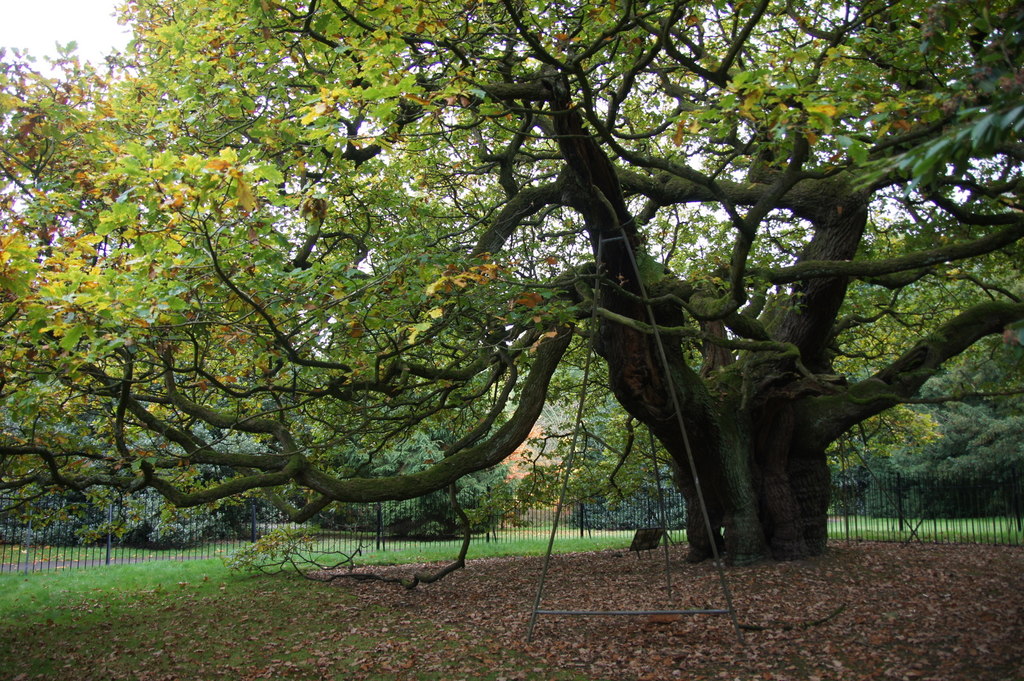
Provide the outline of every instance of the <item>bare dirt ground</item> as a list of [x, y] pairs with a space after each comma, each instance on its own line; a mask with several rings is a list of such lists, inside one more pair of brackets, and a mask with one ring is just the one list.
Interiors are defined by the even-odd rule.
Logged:
[[[355, 594], [361, 603], [432, 620], [465, 640], [491, 640], [554, 666], [601, 679], [775, 679], [838, 680], [883, 679], [1001, 681], [1024, 679], [1024, 548], [911, 544], [837, 543], [822, 558], [724, 570], [743, 640], [742, 644], [729, 615], [578, 617], [541, 615], [530, 643], [524, 641], [540, 572], [541, 558], [480, 559], [440, 582], [409, 591], [393, 584], [338, 579], [330, 586]], [[625, 551], [553, 556], [542, 605], [546, 609], [598, 610], [717, 609], [726, 605], [718, 573], [712, 564], [689, 565], [682, 561], [683, 547], [670, 549], [671, 599], [667, 594], [665, 561], [660, 551], [638, 557]], [[377, 568], [377, 573], [409, 574], [416, 566]], [[536, 677], [527, 668], [498, 679]]]

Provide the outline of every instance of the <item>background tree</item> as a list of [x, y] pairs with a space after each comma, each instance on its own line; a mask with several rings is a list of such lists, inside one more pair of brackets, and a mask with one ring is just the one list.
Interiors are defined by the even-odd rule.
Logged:
[[[557, 8], [527, 0], [451, 4], [413, 1], [140, 0], [127, 8], [137, 40], [102, 73], [67, 60], [62, 78], [44, 78], [18, 58], [5, 58], [0, 82], [3, 194], [0, 399], [13, 424], [0, 439], [4, 489], [27, 495], [52, 487], [153, 488], [181, 507], [286, 483], [306, 491], [298, 507], [277, 499], [299, 521], [331, 503], [418, 497], [501, 462], [530, 434], [561, 364], [593, 350], [604, 360], [608, 388], [628, 415], [651, 430], [674, 463], [676, 481], [690, 500], [692, 558], [712, 553], [697, 507], [698, 475], [716, 538], [733, 562], [801, 557], [824, 550], [829, 486], [826, 448], [851, 427], [911, 398], [951, 358], [1024, 317], [1019, 281], [1024, 220], [1021, 190], [1019, 10], [1011, 3], [832, 2], [567, 2]], [[372, 478], [369, 463], [413, 432], [442, 428], [458, 433], [438, 460], [416, 471]], [[245, 432], [265, 448], [249, 454], [202, 432]], [[193, 470], [208, 463], [235, 471], [226, 481], [202, 481]]]
[[932, 378], [922, 387], [918, 404], [907, 407], [920, 423], [927, 424], [920, 432], [899, 438], [893, 445], [880, 469], [912, 474], [937, 475], [960, 475], [982, 480], [1001, 478], [1015, 467], [1024, 464], [1024, 416], [1018, 391], [1006, 390], [1007, 378], [1020, 371], [1020, 363], [1007, 361], [1004, 353], [1000, 351], [998, 357], [975, 357], [973, 362], [962, 362]]

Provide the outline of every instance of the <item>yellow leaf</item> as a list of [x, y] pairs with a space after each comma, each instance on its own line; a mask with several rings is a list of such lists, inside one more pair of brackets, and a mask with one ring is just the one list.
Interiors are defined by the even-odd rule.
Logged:
[[206, 169], [217, 171], [224, 171], [228, 169], [231, 165], [228, 161], [221, 159], [210, 159], [205, 165]]
[[415, 94], [411, 93], [405, 93], [403, 97], [419, 104], [426, 106], [431, 104], [431, 100]]
[[440, 318], [443, 314], [443, 308], [438, 307], [430, 310], [427, 314], [430, 318], [435, 319]]
[[301, 123], [306, 126], [327, 113], [330, 109], [331, 105], [322, 101], [310, 108], [308, 112], [301, 118]]
[[431, 297], [439, 292], [443, 292], [450, 289], [450, 278], [446, 276], [443, 276], [438, 279], [426, 287], [425, 292], [426, 297]]
[[237, 182], [236, 191], [236, 198], [240, 207], [246, 212], [251, 212], [256, 208], [257, 202], [255, 197], [249, 184], [240, 177], [235, 181]]
[[824, 115], [824, 116], [833, 117], [838, 113], [838, 108], [831, 104], [819, 104], [806, 107], [806, 108], [809, 113], [816, 113]]
[[759, 90], [752, 90], [744, 99], [740, 107], [740, 114], [752, 119], [753, 117], [751, 113], [753, 106], [762, 98], [762, 92]]
[[545, 333], [532, 344], [529, 351], [530, 353], [534, 353], [543, 341], [547, 338], [553, 338], [559, 335], [557, 331], [552, 330]]
[[183, 195], [179, 193], [175, 193], [174, 195], [166, 197], [160, 207], [167, 208], [174, 210], [182, 208], [184, 205], [184, 199]]
[[226, 147], [221, 149], [218, 155], [220, 159], [224, 160], [231, 164], [237, 164], [238, 158], [236, 150], [231, 147]]
[[413, 343], [415, 342], [419, 334], [431, 328], [429, 322], [423, 322], [415, 324], [409, 326], [408, 342]]
[[497, 276], [500, 270], [500, 266], [493, 263], [486, 263], [488, 264], [481, 265], [475, 268], [480, 272], [482, 276], [489, 278], [493, 278]]

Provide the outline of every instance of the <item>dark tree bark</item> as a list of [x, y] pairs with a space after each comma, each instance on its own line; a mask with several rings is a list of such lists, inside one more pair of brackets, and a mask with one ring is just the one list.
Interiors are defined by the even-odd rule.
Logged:
[[[680, 343], [640, 330], [637, 326], [605, 320], [600, 325], [597, 350], [608, 363], [612, 390], [625, 409], [648, 427], [672, 456], [678, 484], [688, 500], [690, 524], [688, 533], [695, 561], [712, 555], [712, 542], [724, 545], [734, 562], [751, 562], [764, 556], [764, 537], [757, 519], [757, 504], [747, 457], [749, 434], [742, 413], [733, 411], [733, 397], [713, 398], [702, 379], [685, 361]], [[671, 304], [649, 308], [643, 298], [646, 293], [635, 258], [640, 249], [633, 219], [628, 210], [612, 163], [584, 128], [579, 114], [572, 108], [563, 82], [552, 85], [555, 128], [566, 165], [565, 201], [582, 213], [601, 274], [600, 304], [616, 316], [643, 323], [651, 320], [658, 326], [679, 326], [683, 321], [681, 309]], [[713, 533], [709, 536], [704, 519], [705, 508]]]
[[[963, 336], [932, 352], [932, 363], [922, 372], [923, 362], [910, 356], [888, 376], [877, 378], [877, 395], [863, 399], [833, 376], [828, 344], [851, 278], [843, 273], [795, 279], [786, 309], [774, 311], [774, 323], [763, 331], [734, 313], [724, 315], [731, 329], [751, 329], [775, 351], [745, 354], [739, 362], [713, 342], [725, 338], [723, 319], [701, 321], [707, 339], [705, 363], [699, 372], [689, 365], [678, 335], [653, 333], [654, 328], [679, 328], [687, 322], [681, 306], [667, 301], [652, 305], [635, 258], [643, 250], [615, 168], [569, 99], [564, 81], [549, 83], [554, 128], [565, 163], [561, 200], [581, 213], [602, 276], [597, 304], [607, 312], [601, 319], [595, 350], [607, 361], [612, 391], [627, 412], [646, 425], [671, 455], [677, 483], [688, 503], [690, 560], [706, 560], [719, 548], [732, 563], [745, 564], [768, 558], [790, 561], [825, 551], [830, 480], [825, 447], [849, 426], [911, 395], [942, 361], [991, 331], [965, 322], [960, 325]], [[787, 200], [794, 212], [812, 224], [813, 236], [798, 262], [844, 262], [852, 260], [863, 235], [867, 218], [866, 196], [833, 181], [822, 181], [815, 190], [804, 183]], [[1021, 306], [1010, 305], [992, 319], [1011, 320]], [[830, 414], [828, 404], [844, 406]]]

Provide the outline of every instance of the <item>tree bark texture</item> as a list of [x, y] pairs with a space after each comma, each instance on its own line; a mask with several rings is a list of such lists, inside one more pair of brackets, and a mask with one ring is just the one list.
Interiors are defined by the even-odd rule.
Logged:
[[[616, 321], [602, 319], [595, 344], [597, 352], [607, 361], [612, 391], [626, 410], [647, 426], [672, 456], [676, 482], [688, 501], [688, 536], [692, 561], [707, 559], [719, 548], [732, 563], [746, 564], [766, 558], [795, 559], [823, 551], [829, 482], [823, 446], [795, 454], [794, 401], [805, 396], [800, 390], [788, 393], [770, 381], [758, 396], [743, 398], [742, 367], [715, 359], [720, 376], [703, 377], [689, 366], [679, 340]], [[596, 303], [620, 317], [660, 327], [681, 326], [685, 320], [679, 305], [661, 304], [649, 308], [635, 258], [641, 247], [612, 163], [584, 127], [560, 82], [551, 85], [554, 126], [566, 165], [562, 200], [582, 214], [601, 276]], [[829, 327], [817, 322], [817, 309], [839, 309], [847, 283], [845, 278], [818, 279], [794, 292], [798, 303], [782, 318], [780, 335], [821, 365]], [[823, 237], [809, 244], [815, 258], [851, 258], [865, 221], [862, 207], [842, 205], [822, 212]], [[797, 374], [782, 366], [780, 382], [787, 386]]]

